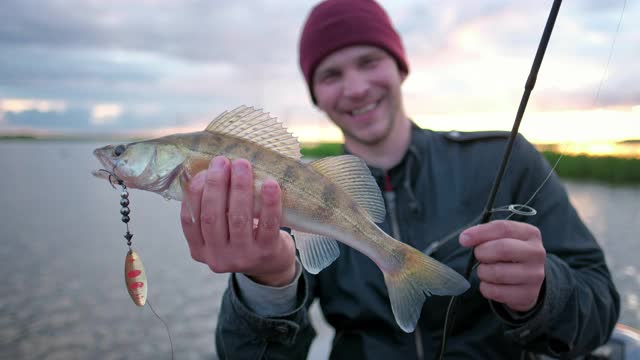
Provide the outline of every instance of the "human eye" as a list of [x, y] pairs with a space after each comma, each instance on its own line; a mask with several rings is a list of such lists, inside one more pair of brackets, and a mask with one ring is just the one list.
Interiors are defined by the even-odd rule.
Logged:
[[360, 61], [360, 66], [363, 68], [367, 69], [371, 69], [376, 67], [380, 61], [380, 58], [375, 56], [365, 56], [367, 57], [363, 57]]
[[329, 83], [335, 81], [339, 78], [340, 74], [338, 71], [332, 70], [328, 70], [320, 73], [317, 80], [322, 83]]

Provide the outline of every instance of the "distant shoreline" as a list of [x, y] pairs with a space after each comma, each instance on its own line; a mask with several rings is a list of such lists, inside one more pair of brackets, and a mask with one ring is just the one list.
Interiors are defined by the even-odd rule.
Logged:
[[[640, 184], [640, 158], [631, 158], [611, 156], [595, 156], [564, 154], [555, 170], [559, 177], [568, 179], [585, 180], [591, 180], [611, 184]], [[330, 144], [319, 144], [312, 146], [303, 146], [302, 153], [305, 157], [318, 158], [341, 154], [343, 145], [334, 143]], [[555, 164], [561, 153], [556, 151], [548, 151], [555, 148], [545, 145], [537, 145], [538, 150], [547, 160], [551, 164]]]
[[[640, 184], [640, 158], [606, 155], [564, 154], [555, 172], [562, 178], [580, 180], [589, 180], [612, 184]], [[104, 136], [49, 136], [27, 135], [0, 135], [0, 141], [39, 142], [53, 141], [58, 142], [100, 142], [107, 143], [136, 141], [144, 138], [134, 138], [126, 136], [116, 136], [112, 135]], [[318, 158], [342, 154], [342, 144], [336, 143], [323, 143], [319, 144], [302, 144], [301, 152], [307, 158]], [[554, 164], [561, 154], [558, 150], [563, 147], [547, 144], [537, 144], [537, 148], [550, 164]], [[632, 139], [618, 142], [615, 144], [636, 146], [640, 145], [640, 139]]]
[[79, 136], [71, 135], [0, 135], [0, 141], [17, 141], [15, 140], [24, 141], [72, 141], [76, 142], [107, 141], [136, 141], [141, 139], [145, 139], [148, 137], [134, 137], [122, 135], [122, 136], [110, 134], [111, 135], [77, 135]]
[[[99, 135], [44, 135], [22, 134], [17, 134], [13, 135], [9, 134], [0, 134], [0, 141], [7, 140], [43, 141], [111, 141], [115, 140], [122, 141], [137, 141], [143, 139], [149, 139], [153, 136], [142, 136], [119, 135], [115, 134]], [[317, 143], [303, 144], [303, 147], [307, 147], [311, 148], [328, 146], [333, 147], [336, 143], [329, 143], [319, 142]], [[628, 139], [626, 140], [616, 141], [615, 144], [640, 144], [640, 139]], [[549, 144], [534, 144], [542, 148], [550, 148], [556, 146], [562, 146], [562, 143], [551, 143]]]

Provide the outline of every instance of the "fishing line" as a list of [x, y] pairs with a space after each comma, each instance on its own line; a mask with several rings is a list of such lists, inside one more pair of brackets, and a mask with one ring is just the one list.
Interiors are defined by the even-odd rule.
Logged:
[[[544, 180], [533, 193], [531, 197], [523, 204], [511, 204], [489, 210], [491, 213], [502, 212], [506, 211], [511, 212], [504, 220], [509, 220], [513, 215], [529, 216], [533, 216], [537, 214], [537, 210], [529, 205], [553, 174], [564, 154], [561, 153]], [[448, 242], [457, 237], [463, 231], [477, 224], [482, 218], [484, 214], [481, 214], [468, 223], [460, 227], [438, 241], [435, 241], [422, 252], [429, 256], [439, 249]], [[449, 257], [445, 257], [440, 260], [445, 261]]]
[[130, 231], [129, 226], [131, 212], [129, 207], [130, 203], [128, 190], [123, 180], [118, 177], [115, 173], [115, 165], [112, 171], [104, 169], [97, 170], [107, 173], [109, 182], [113, 188], [117, 190], [114, 184], [118, 184], [122, 187], [120, 204], [121, 208], [120, 212], [122, 216], [121, 220], [126, 226], [126, 232], [124, 237], [127, 241], [127, 245], [129, 250], [125, 258], [125, 281], [128, 292], [135, 305], [143, 307], [146, 303], [154, 315], [161, 321], [165, 328], [170, 342], [171, 352], [171, 359], [174, 359], [174, 350], [172, 338], [168, 325], [154, 309], [148, 297], [148, 287], [145, 270], [140, 257], [132, 248], [132, 241], [133, 235]]
[[[485, 212], [473, 221], [474, 224], [478, 218], [482, 218], [482, 223], [488, 222], [495, 211], [512, 211], [506, 219], [510, 219], [515, 214], [529, 216], [535, 215], [536, 211], [528, 205], [547, 182], [564, 156], [562, 150], [558, 158], [547, 176], [526, 203], [521, 205], [514, 204], [495, 209], [492, 206], [499, 184], [504, 172], [511, 151], [512, 143], [515, 138], [526, 102], [533, 87], [537, 73], [536, 65], [539, 68], [547, 44], [562, 0], [556, 0], [553, 4], [534, 63], [532, 70], [525, 86], [525, 92], [523, 96], [502, 163], [491, 191]], [[609, 69], [617, 38], [619, 34], [627, 2], [623, 0], [623, 5], [607, 60], [594, 100], [594, 107], [598, 103], [602, 86]], [[450, 301], [446, 310], [444, 327], [439, 359], [443, 359], [446, 347], [447, 336], [452, 331], [455, 314], [454, 309], [457, 297], [453, 296]], [[448, 236], [445, 240], [426, 249], [427, 254], [433, 253], [438, 248], [464, 230], [459, 229]], [[472, 249], [470, 260], [467, 267], [466, 276], [469, 280], [472, 271], [479, 265], [476, 260]]]
[[148, 298], [146, 303], [150, 306], [149, 307], [155, 316], [161, 321], [165, 328], [170, 342], [171, 350], [171, 359], [173, 360], [174, 358], [174, 349], [172, 339], [169, 328], [167, 324], [157, 313], [151, 304], [150, 300]]
[[594, 101], [594, 107], [598, 103], [601, 90], [603, 84], [605, 80], [605, 78], [608, 73], [609, 68], [612, 58], [617, 39], [621, 26], [626, 7], [627, 3], [627, 0], [623, 0], [623, 5], [618, 22], [616, 30], [609, 53], [608, 59], [599, 84]]
[[[608, 74], [616, 43], [621, 27], [627, 4], [627, 0], [623, 0], [623, 4], [618, 21], [608, 56], [607, 61], [600, 79], [593, 102], [593, 107], [596, 108], [600, 101], [600, 96], [602, 87]], [[533, 200], [538, 191], [542, 188], [555, 170], [561, 160], [565, 157], [566, 151], [569, 146], [569, 142], [565, 142], [562, 146], [562, 148], [558, 150], [559, 155], [554, 164], [550, 172], [540, 186], [528, 201], [526, 204]]]
[[[504, 219], [509, 220], [513, 215], [530, 216], [536, 215], [537, 211], [529, 205], [553, 174], [564, 154], [561, 153], [549, 172], [546, 177], [534, 192], [530, 198], [523, 204], [511, 204], [489, 210], [491, 213], [507, 211], [512, 213]], [[444, 245], [451, 240], [456, 238], [461, 232], [478, 223], [482, 218], [484, 214], [481, 214], [468, 223], [450, 233], [439, 241], [435, 241], [423, 251], [427, 256], [432, 254]], [[443, 261], [449, 258], [447, 257], [440, 260]], [[524, 208], [526, 211], [519, 210]]]

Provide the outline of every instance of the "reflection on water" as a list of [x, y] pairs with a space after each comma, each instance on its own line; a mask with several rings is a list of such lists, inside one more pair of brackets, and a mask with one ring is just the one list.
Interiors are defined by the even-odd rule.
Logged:
[[637, 240], [640, 228], [640, 186], [616, 187], [585, 183], [569, 182], [567, 186], [571, 200], [580, 215], [594, 234], [605, 251], [606, 258], [616, 284], [621, 294], [622, 307], [621, 320], [636, 327], [640, 327], [640, 306], [639, 302], [640, 286], [640, 270], [638, 266], [638, 254], [640, 254], [640, 244]]
[[[133, 305], [124, 286], [124, 259], [127, 251], [124, 225], [120, 221], [119, 191], [112, 190], [106, 182], [91, 178], [90, 173], [97, 164], [90, 152], [100, 144], [52, 142], [2, 142], [0, 146], [0, 167], [3, 171], [0, 181], [0, 240], [0, 270], [3, 275], [0, 279], [0, 359], [58, 359], [81, 358], [119, 359], [130, 358], [147, 359], [170, 358], [170, 346], [164, 328], [147, 307], [139, 308]], [[228, 277], [214, 274], [206, 267], [191, 260], [179, 223], [179, 203], [166, 201], [158, 195], [131, 190], [130, 200], [133, 246], [143, 259], [149, 285], [149, 300], [171, 328], [177, 359], [197, 359], [214, 356], [214, 332], [221, 295]], [[640, 227], [640, 187], [612, 187], [595, 184], [567, 182], [571, 199], [604, 248], [616, 283], [623, 297], [622, 322], [640, 328], [640, 277], [637, 256], [640, 244], [636, 240]], [[323, 328], [318, 343], [326, 345], [313, 348], [321, 353], [330, 342], [331, 332]]]

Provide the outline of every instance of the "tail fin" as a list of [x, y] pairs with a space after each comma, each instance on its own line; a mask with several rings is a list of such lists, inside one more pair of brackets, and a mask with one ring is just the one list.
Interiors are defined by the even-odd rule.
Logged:
[[452, 269], [415, 249], [398, 241], [396, 251], [401, 255], [382, 267], [385, 281], [388, 290], [393, 313], [400, 328], [406, 332], [412, 332], [415, 328], [421, 313], [422, 307], [426, 297], [432, 294], [444, 296], [454, 296], [465, 292], [470, 286], [465, 278]]

